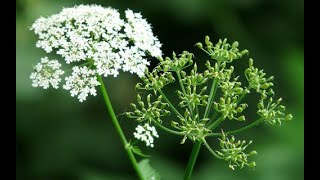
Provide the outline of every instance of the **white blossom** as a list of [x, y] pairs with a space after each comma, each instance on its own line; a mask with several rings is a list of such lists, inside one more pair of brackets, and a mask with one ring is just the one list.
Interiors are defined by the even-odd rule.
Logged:
[[125, 11], [125, 12], [128, 23], [126, 25], [125, 23], [125, 28], [124, 30], [126, 33], [129, 39], [132, 39], [135, 43], [137, 47], [144, 51], [148, 51], [152, 56], [157, 57], [161, 56], [162, 53], [160, 49], [161, 48], [161, 44], [158, 40], [153, 34], [152, 30], [151, 29], [151, 25], [145, 20], [147, 19], [143, 19], [141, 14], [139, 13], [135, 13], [131, 10], [129, 9]]
[[133, 133], [134, 137], [139, 140], [144, 141], [146, 144], [146, 146], [154, 147], [154, 137], [159, 138], [159, 136], [154, 126], [150, 126], [149, 123], [145, 123], [143, 126], [139, 125], [135, 128], [136, 132]]
[[67, 64], [89, 60], [94, 62], [94, 67], [97, 74], [102, 75], [106, 77], [110, 75], [116, 77], [120, 70], [132, 73], [142, 77], [150, 63], [147, 59], [147, 56], [157, 57], [161, 56], [161, 44], [156, 36], [153, 35], [151, 25], [142, 17], [140, 13], [135, 13], [129, 9], [125, 11], [126, 19], [124, 20], [120, 18], [120, 14], [117, 10], [110, 7], [105, 8], [98, 5], [82, 5], [69, 8], [65, 8], [58, 14], [53, 15], [46, 18], [44, 17], [38, 18], [31, 28], [39, 37], [36, 46], [45, 50], [47, 53], [54, 52], [62, 56]]
[[35, 87], [43, 87], [43, 89], [45, 89], [49, 88], [50, 85], [50, 83], [53, 88], [57, 89], [59, 84], [61, 81], [61, 80], [60, 76], [64, 74], [64, 71], [61, 70], [61, 64], [56, 60], [49, 60], [48, 57], [43, 57], [42, 59], [41, 57], [41, 62], [34, 66], [34, 68], [35, 72], [31, 73], [30, 78], [32, 81], [32, 86]]
[[95, 87], [100, 85], [100, 83], [97, 79], [95, 71], [86, 67], [87, 66], [81, 67], [76, 66], [71, 69], [73, 70], [72, 75], [65, 78], [66, 84], [62, 87], [66, 90], [70, 90], [70, 92], [72, 97], [77, 96], [78, 96], [79, 101], [82, 102], [87, 99], [88, 94], [90, 94], [94, 96], [96, 96], [96, 89]]

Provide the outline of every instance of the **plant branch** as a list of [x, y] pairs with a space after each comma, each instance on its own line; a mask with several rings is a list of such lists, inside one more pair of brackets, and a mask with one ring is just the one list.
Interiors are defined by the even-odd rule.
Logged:
[[172, 110], [176, 113], [178, 117], [183, 118], [183, 117], [179, 112], [172, 104], [166, 96], [161, 89], [158, 89], [158, 92], [162, 95], [163, 99], [167, 102]]
[[156, 125], [157, 126], [163, 130], [170, 133], [181, 136], [185, 135], [181, 132], [176, 131], [168, 128], [158, 123], [155, 123]]
[[135, 170], [138, 176], [141, 180], [144, 180], [144, 178], [141, 172], [137, 162], [133, 153], [129, 147], [130, 147], [128, 142], [127, 141], [119, 123], [117, 119], [111, 103], [105, 86], [102, 78], [99, 74], [98, 76], [98, 79], [101, 84], [100, 87], [101, 92], [103, 97], [109, 114], [118, 134], [119, 134], [121, 141]]
[[201, 147], [202, 143], [201, 141], [196, 141], [193, 146], [193, 147], [190, 157], [188, 161], [188, 164], [186, 169], [185, 174], [183, 179], [186, 180], [190, 180], [193, 170], [195, 163]]
[[[261, 123], [262, 121], [263, 123], [264, 118], [259, 118], [259, 119], [246, 126], [236, 130], [225, 132], [223, 133], [226, 135], [232, 135], [237, 134], [244, 131], [249, 129]], [[211, 134], [207, 134], [207, 136], [222, 136], [222, 133], [209, 133]]]
[[219, 155], [215, 153], [206, 141], [207, 140], [203, 139], [204, 144], [211, 153], [212, 155], [219, 159], [223, 159], [223, 158], [219, 156]]
[[[181, 79], [180, 71], [175, 71], [177, 75], [180, 86], [183, 93], [184, 94], [186, 94], [185, 88], [182, 82], [182, 77]], [[192, 117], [194, 117], [194, 114], [192, 109], [189, 103], [188, 106], [188, 107]]]

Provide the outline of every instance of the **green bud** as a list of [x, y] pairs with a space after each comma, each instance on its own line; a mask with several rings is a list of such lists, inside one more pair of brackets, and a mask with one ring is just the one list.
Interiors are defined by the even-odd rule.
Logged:
[[249, 164], [250, 169], [251, 168], [255, 168], [256, 167], [256, 163], [254, 161], [250, 163]]
[[171, 126], [176, 128], [177, 126], [178, 128], [179, 123], [175, 122], [176, 121], [171, 121]]
[[196, 43], [196, 46], [201, 49], [203, 49], [203, 46], [201, 42], [197, 42], [199, 43]]
[[173, 55], [173, 59], [176, 59], [176, 54], [173, 50], [172, 57]]
[[253, 59], [251, 57], [249, 60], [249, 67], [253, 67]]
[[246, 49], [244, 50], [242, 50], [241, 53], [242, 57], [244, 55], [248, 55], [249, 53], [250, 52]]
[[170, 67], [166, 65], [165, 64], [163, 71], [165, 72], [169, 71]]
[[210, 41], [210, 37], [209, 36], [205, 36], [205, 42], [207, 46], [212, 46], [212, 43]]
[[236, 40], [234, 43], [233, 41], [232, 48], [236, 48], [240, 45], [239, 44]]
[[245, 116], [241, 116], [237, 119], [240, 121], [245, 121]]
[[186, 77], [186, 72], [182, 70], [181, 69], [180, 73], [182, 77]]
[[257, 155], [257, 151], [251, 151], [249, 155], [251, 156], [256, 155]]
[[184, 136], [180, 143], [180, 144], [184, 144], [187, 138], [187, 136]]
[[288, 120], [288, 121], [293, 119], [293, 118], [292, 114], [288, 114], [285, 119]]
[[132, 103], [130, 105], [135, 109], [136, 109], [136, 105]]

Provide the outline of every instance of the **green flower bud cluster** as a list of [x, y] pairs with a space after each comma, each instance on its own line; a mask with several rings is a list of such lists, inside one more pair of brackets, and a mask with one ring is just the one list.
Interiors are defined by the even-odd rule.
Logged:
[[192, 57], [193, 59], [193, 54], [188, 52], [189, 51], [183, 51], [182, 54], [177, 57], [175, 52], [173, 52], [173, 58], [171, 59], [168, 57], [164, 58], [166, 59], [160, 58], [159, 59], [160, 63], [158, 67], [160, 69], [164, 71], [164, 72], [171, 71], [179, 71], [191, 65], [192, 65], [193, 62]]
[[253, 59], [250, 58], [249, 61], [249, 66], [245, 71], [245, 75], [250, 86], [252, 88], [257, 92], [264, 96], [271, 95], [275, 94], [274, 93], [273, 89], [271, 88], [274, 84], [273, 85], [272, 80], [275, 78], [272, 76], [267, 78], [266, 75], [263, 70], [259, 70], [259, 69], [254, 67], [253, 64]]
[[258, 104], [258, 108], [259, 110], [257, 112], [265, 121], [266, 122], [272, 125], [276, 124], [277, 123], [281, 124], [282, 121], [287, 121], [292, 120], [293, 117], [292, 114], [285, 115], [285, 106], [281, 105], [280, 104], [282, 100], [282, 98], [280, 98], [275, 102], [273, 102], [273, 98], [271, 97], [266, 101], [268, 101], [266, 106], [265, 103], [266, 99], [262, 98]]
[[204, 73], [198, 73], [197, 70], [197, 64], [195, 63], [193, 68], [191, 71], [190, 75], [186, 75], [185, 71], [181, 71], [181, 75], [182, 77], [181, 81], [185, 86], [185, 92], [183, 92], [179, 90], [176, 91], [178, 95], [181, 100], [179, 104], [180, 107], [185, 107], [189, 105], [193, 110], [198, 106], [206, 106], [207, 104], [208, 95], [206, 94], [205, 94], [207, 90], [207, 86], [201, 87], [199, 94], [198, 91], [199, 87], [207, 82], [208, 78], [207, 78], [202, 74]]
[[214, 46], [212, 42], [211, 43], [209, 36], [206, 36], [205, 38], [205, 42], [206, 46], [204, 50], [202, 43], [200, 43], [200, 42], [196, 44], [197, 46], [198, 47], [208, 53], [211, 58], [217, 60], [221, 62], [225, 62], [229, 63], [233, 61], [234, 60], [241, 58], [244, 55], [248, 54], [248, 50], [244, 50], [240, 52], [238, 48], [239, 44], [237, 41], [233, 42], [232, 45], [228, 44], [226, 38], [223, 40], [220, 39]]
[[257, 153], [256, 151], [251, 151], [250, 153], [246, 153], [244, 152], [248, 146], [252, 143], [252, 141], [246, 142], [245, 140], [241, 141], [240, 140], [236, 141], [233, 135], [230, 140], [222, 131], [222, 137], [220, 140], [221, 151], [216, 151], [217, 155], [224, 159], [224, 160], [229, 162], [229, 166], [233, 171], [237, 167], [242, 168], [245, 166], [247, 166], [253, 169], [256, 167], [256, 163], [254, 161], [248, 162], [248, 157], [258, 154]]
[[[247, 158], [257, 153], [253, 151], [248, 154], [243, 152], [252, 141], [248, 143], [244, 141], [236, 141], [234, 137], [228, 139], [225, 135], [240, 133], [264, 122], [271, 125], [280, 124], [285, 120], [291, 120], [293, 115], [285, 113], [285, 106], [280, 104], [281, 98], [273, 103], [273, 97], [275, 94], [273, 90], [273, 77], [267, 77], [265, 72], [253, 66], [253, 60], [249, 57], [249, 66], [244, 72], [247, 82], [239, 82], [240, 77], [235, 74], [235, 67], [231, 65], [232, 61], [239, 59], [248, 54], [248, 50], [238, 50], [239, 43], [235, 41], [231, 44], [228, 44], [226, 39], [220, 40], [214, 45], [208, 36], [205, 39], [205, 46], [201, 43], [197, 43], [196, 46], [205, 52], [211, 58], [204, 63], [206, 68], [201, 72], [198, 68], [198, 64], [203, 63], [200, 59], [196, 64], [193, 53], [185, 51], [178, 55], [173, 52], [172, 57], [159, 58], [159, 63], [151, 72], [147, 71], [144, 77], [142, 77], [142, 83], [138, 83], [136, 87], [142, 90], [151, 91], [158, 98], [152, 101], [150, 93], [147, 97], [147, 105], [143, 103], [139, 94], [136, 102], [139, 105], [132, 105], [134, 111], [127, 113], [128, 117], [136, 119], [139, 123], [146, 121], [155, 125], [165, 131], [173, 134], [182, 136], [181, 145], [188, 139], [194, 142], [202, 142], [215, 157], [228, 161], [231, 169], [238, 167], [243, 168], [244, 166], [255, 167], [255, 162], [249, 162]], [[226, 120], [235, 120], [241, 122], [245, 121], [244, 111], [248, 106], [247, 102], [242, 102], [251, 92], [257, 92], [260, 96], [260, 100], [257, 104], [257, 113], [260, 118], [255, 120], [250, 116], [250, 120], [246, 126], [225, 133], [215, 132], [219, 129], [222, 129], [221, 124]], [[221, 150], [217, 151], [212, 150], [206, 139], [215, 136], [221, 136], [220, 142]], [[176, 82], [179, 83], [180, 89], [176, 89], [176, 98], [170, 100], [165, 94], [164, 87], [172, 88], [177, 86], [169, 86]], [[164, 123], [167, 119], [172, 123]], [[163, 116], [168, 116], [166, 120]]]
[[214, 103], [214, 109], [215, 109], [223, 115], [223, 118], [229, 118], [227, 119], [232, 120], [234, 119], [240, 121], [245, 121], [245, 116], [236, 117], [236, 116], [238, 113], [242, 113], [244, 109], [248, 106], [246, 103], [243, 103], [238, 106], [238, 100], [237, 96], [233, 96], [235, 97], [226, 97], [228, 98], [221, 97], [219, 103], [215, 102]]
[[138, 83], [136, 86], [136, 89], [153, 90], [155, 94], [157, 91], [157, 90], [161, 89], [168, 84], [173, 83], [175, 80], [171, 72], [167, 72], [159, 73], [160, 72], [156, 69], [149, 73], [148, 71], [147, 71], [145, 76], [142, 77], [143, 85], [142, 83]]
[[188, 109], [186, 109], [183, 117], [180, 117], [180, 122], [172, 121], [171, 123], [172, 127], [176, 128], [177, 129], [184, 134], [184, 138], [182, 139], [180, 143], [183, 145], [187, 138], [188, 138], [193, 141], [198, 140], [202, 138], [212, 131], [205, 126], [205, 125], [208, 120], [209, 119], [204, 119], [199, 122], [198, 123], [199, 116], [198, 118], [199, 115], [197, 114], [192, 118], [190, 113]]
[[153, 103], [151, 100], [151, 95], [150, 93], [147, 97], [147, 103], [145, 104], [142, 100], [141, 96], [138, 93], [137, 98], [138, 105], [140, 106], [140, 110], [137, 106], [137, 105], [132, 103], [131, 106], [133, 107], [134, 111], [132, 112], [126, 112], [127, 117], [136, 119], [138, 122], [142, 122], [147, 121], [151, 124], [153, 122], [162, 123], [161, 117], [170, 115], [170, 111], [164, 109], [168, 107], [168, 104], [163, 102], [162, 103], [162, 98], [161, 94]]

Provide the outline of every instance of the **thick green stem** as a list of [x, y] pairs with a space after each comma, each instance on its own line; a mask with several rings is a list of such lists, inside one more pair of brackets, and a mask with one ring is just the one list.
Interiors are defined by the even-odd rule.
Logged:
[[107, 109], [111, 118], [112, 122], [114, 125], [118, 134], [119, 134], [121, 140], [125, 150], [126, 151], [131, 162], [138, 176], [141, 180], [144, 180], [144, 178], [140, 170], [136, 159], [133, 153], [129, 147], [130, 147], [128, 142], [127, 141], [123, 132], [117, 119], [111, 103], [105, 86], [102, 78], [100, 77], [102, 76], [98, 76], [98, 79], [101, 84], [100, 86], [101, 92], [103, 96]]
[[197, 140], [194, 144], [191, 154], [189, 158], [188, 164], [185, 172], [184, 179], [185, 180], [190, 180], [193, 170], [195, 163], [201, 147], [202, 143], [203, 142], [198, 141]]

